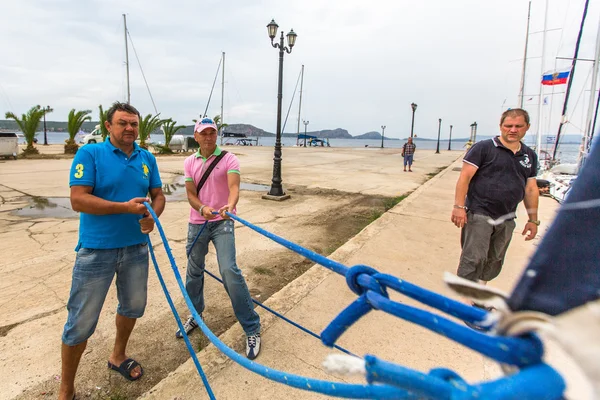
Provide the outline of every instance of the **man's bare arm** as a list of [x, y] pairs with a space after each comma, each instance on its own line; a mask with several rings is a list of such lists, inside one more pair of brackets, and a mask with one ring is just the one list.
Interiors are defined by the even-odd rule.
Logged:
[[466, 210], [463, 208], [458, 208], [454, 206], [464, 207], [466, 195], [467, 195], [469, 185], [471, 180], [477, 171], [478, 168], [471, 164], [463, 162], [462, 169], [455, 188], [455, 200], [451, 216], [451, 220], [457, 227], [462, 228], [467, 222]]

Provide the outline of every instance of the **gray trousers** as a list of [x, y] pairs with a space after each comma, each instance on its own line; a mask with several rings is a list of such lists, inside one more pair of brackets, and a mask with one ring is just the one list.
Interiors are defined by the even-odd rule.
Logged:
[[488, 222], [489, 217], [483, 215], [467, 212], [467, 224], [462, 228], [461, 235], [461, 244], [462, 250], [457, 275], [463, 278], [473, 281], [481, 280], [485, 281], [489, 281], [497, 277], [501, 271], [505, 256], [514, 230], [516, 226], [514, 219], [506, 221], [499, 225], [493, 225]]

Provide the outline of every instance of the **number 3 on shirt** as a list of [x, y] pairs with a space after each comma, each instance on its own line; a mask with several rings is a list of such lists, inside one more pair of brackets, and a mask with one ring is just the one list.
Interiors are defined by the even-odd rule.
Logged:
[[84, 168], [83, 164], [77, 164], [75, 167], [76, 171], [77, 171], [74, 175], [75, 178], [82, 178], [83, 176], [83, 172]]

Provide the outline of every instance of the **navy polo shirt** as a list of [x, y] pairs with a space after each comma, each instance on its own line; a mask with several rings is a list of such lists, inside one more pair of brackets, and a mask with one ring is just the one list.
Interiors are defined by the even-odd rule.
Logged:
[[469, 185], [465, 204], [470, 211], [496, 219], [516, 211], [517, 204], [524, 199], [526, 183], [529, 178], [535, 178], [537, 174], [537, 157], [534, 151], [521, 142], [521, 149], [516, 153], [505, 147], [500, 141], [498, 136], [488, 140], [484, 140], [473, 145], [466, 154], [463, 161], [478, 168]]
[[[111, 144], [109, 139], [102, 143], [83, 146], [77, 151], [70, 170], [70, 186], [93, 186], [92, 194], [103, 199], [115, 202], [126, 202], [136, 197], [147, 197], [150, 189], [162, 187], [162, 185], [155, 157], [151, 153], [135, 144], [131, 157]], [[77, 248], [108, 249], [119, 248], [147, 242], [147, 235], [141, 233], [139, 222], [141, 215], [129, 214], [115, 214], [101, 215], [82, 213], [80, 215], [79, 242]]]

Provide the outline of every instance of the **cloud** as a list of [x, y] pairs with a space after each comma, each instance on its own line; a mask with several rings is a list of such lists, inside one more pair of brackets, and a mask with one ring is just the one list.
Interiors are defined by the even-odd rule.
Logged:
[[[387, 125], [386, 137], [405, 137], [410, 131], [412, 101], [420, 105], [415, 115], [415, 130], [422, 137], [437, 137], [437, 118], [443, 118], [443, 133], [452, 123], [454, 137], [468, 136], [470, 123], [477, 120], [481, 134], [495, 134], [504, 98], [506, 107], [517, 104], [527, 9], [527, 3], [519, 0], [474, 0], [370, 1], [348, 0], [285, 2], [277, 0], [183, 1], [171, 2], [132, 0], [126, 2], [113, 0], [33, 0], [5, 3], [0, 18], [0, 48], [4, 49], [0, 67], [0, 111], [24, 112], [35, 104], [50, 104], [55, 110], [51, 118], [65, 121], [70, 108], [97, 110], [97, 106], [126, 98], [123, 14], [126, 14], [132, 41], [128, 43], [132, 103], [144, 113], [155, 112], [136, 58], [136, 52], [160, 114], [186, 124], [205, 110], [222, 52], [226, 52], [224, 105], [225, 123], [249, 123], [269, 131], [274, 131], [277, 105], [278, 50], [272, 47], [265, 27], [273, 17], [285, 34], [293, 28], [299, 37], [292, 53], [284, 55], [283, 109], [285, 118], [301, 68], [305, 64], [301, 119], [308, 119], [315, 130], [343, 127], [355, 136]], [[584, 0], [577, 0], [564, 4], [551, 4], [550, 27], [565, 27], [560, 33], [550, 33], [546, 64], [551, 65], [556, 54], [571, 53]], [[533, 96], [539, 89], [539, 62], [534, 59], [541, 50], [539, 35], [532, 35], [526, 91]], [[581, 54], [591, 58], [600, 5], [591, 5]], [[532, 31], [539, 30], [543, 17], [542, 1], [532, 2]], [[220, 75], [208, 109], [208, 115], [220, 114]], [[295, 95], [287, 126], [297, 124], [299, 93]]]

